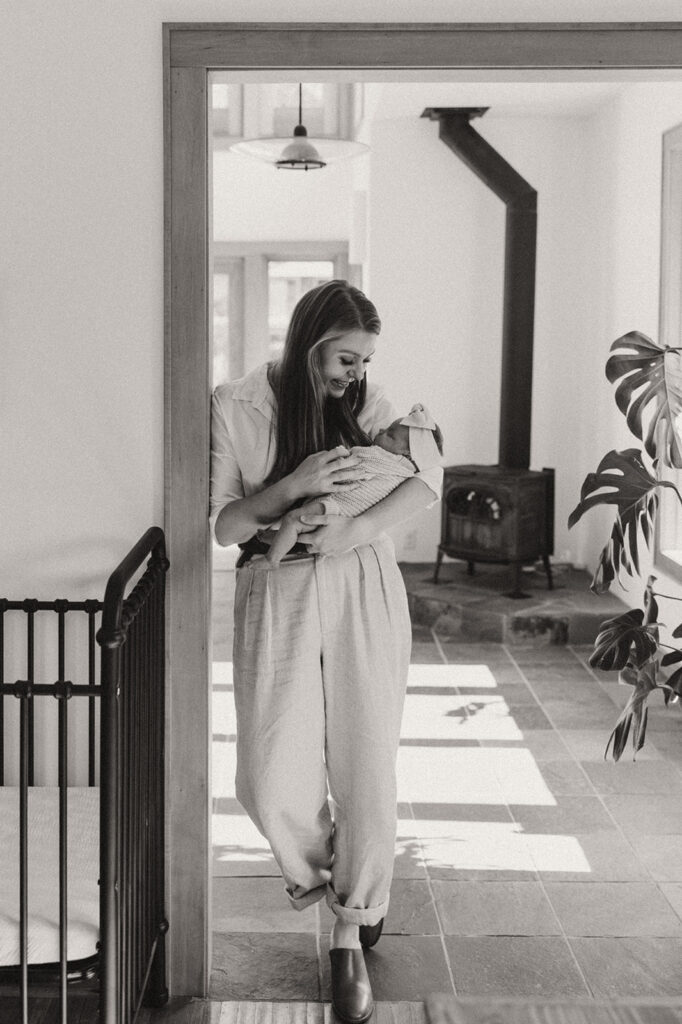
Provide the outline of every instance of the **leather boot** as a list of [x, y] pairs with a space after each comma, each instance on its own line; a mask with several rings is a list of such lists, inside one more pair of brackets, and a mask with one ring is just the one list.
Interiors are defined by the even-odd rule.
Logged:
[[329, 951], [331, 966], [332, 1007], [337, 1016], [348, 1024], [361, 1024], [371, 1016], [374, 1006], [371, 988], [362, 950], [355, 948], [334, 948]]
[[376, 925], [359, 925], [359, 940], [363, 948], [369, 948], [375, 945], [381, 936], [384, 922], [384, 917]]

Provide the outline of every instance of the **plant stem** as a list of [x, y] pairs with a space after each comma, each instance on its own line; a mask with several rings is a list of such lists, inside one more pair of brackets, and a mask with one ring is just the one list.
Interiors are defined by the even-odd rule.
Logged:
[[656, 476], [657, 484], [655, 485], [662, 487], [674, 490], [674, 491], [681, 503], [682, 503], [682, 495], [675, 484], [670, 480], [665, 480], [662, 476], [658, 475], [659, 471], [657, 469], [657, 478]]

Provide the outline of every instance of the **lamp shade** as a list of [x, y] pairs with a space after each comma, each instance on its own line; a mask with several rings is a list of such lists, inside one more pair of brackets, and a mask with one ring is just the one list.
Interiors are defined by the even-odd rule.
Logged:
[[277, 137], [267, 137], [244, 140], [230, 146], [230, 151], [253, 157], [276, 166], [280, 161], [289, 158], [284, 155], [290, 148], [296, 152], [301, 152], [297, 148], [303, 144], [315, 153], [315, 160], [319, 161], [318, 166], [323, 166], [340, 160], [359, 156], [370, 148], [366, 145], [355, 141], [330, 138], [313, 139], [305, 136], [291, 138]]
[[326, 162], [322, 160], [316, 148], [307, 137], [307, 131], [303, 125], [299, 123], [294, 130], [294, 140], [285, 146], [276, 163], [277, 169], [297, 169], [301, 170], [316, 169], [326, 166]]

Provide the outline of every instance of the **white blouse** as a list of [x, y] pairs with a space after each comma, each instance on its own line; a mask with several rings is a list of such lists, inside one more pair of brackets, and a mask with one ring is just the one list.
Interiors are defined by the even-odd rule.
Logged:
[[[272, 426], [275, 415], [275, 398], [267, 376], [267, 364], [263, 364], [241, 379], [222, 384], [215, 389], [212, 400], [210, 518], [212, 533], [221, 508], [233, 501], [261, 491], [275, 459], [275, 438]], [[364, 407], [358, 416], [358, 424], [372, 439], [396, 419], [398, 415], [379, 387], [368, 382]], [[433, 492], [435, 497], [428, 507], [440, 498], [442, 491], [443, 469], [437, 466], [415, 474], [415, 478], [422, 479]]]

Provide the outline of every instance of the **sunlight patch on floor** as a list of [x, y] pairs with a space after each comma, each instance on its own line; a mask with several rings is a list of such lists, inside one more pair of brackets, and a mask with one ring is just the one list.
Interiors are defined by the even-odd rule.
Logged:
[[[506, 701], [499, 692], [467, 694], [466, 687], [495, 688], [495, 672], [486, 665], [414, 665], [410, 666], [410, 685], [432, 688], [458, 687], [462, 693], [409, 693], [406, 700], [401, 743], [397, 760], [398, 802], [413, 805], [414, 818], [404, 816], [399, 823], [396, 855], [403, 864], [443, 870], [532, 872], [543, 871], [590, 873], [590, 866], [576, 836], [525, 833], [522, 825], [512, 821], [508, 806], [554, 807], [558, 804], [530, 750], [523, 745], [523, 736]], [[235, 802], [236, 730], [233, 693], [227, 689], [232, 683], [232, 663], [213, 663], [213, 722], [213, 797], [233, 802], [212, 815], [215, 874], [239, 874], [239, 866], [262, 865], [268, 872], [274, 864], [267, 842]], [[492, 746], [479, 746], [479, 741], [492, 742]]]
[[398, 801], [425, 803], [451, 804], [456, 819], [456, 805], [501, 805], [512, 804], [553, 806], [556, 802], [542, 775], [532, 754], [525, 748], [438, 747], [400, 746], [397, 763]]
[[[216, 866], [230, 864], [235, 865], [253, 862], [275, 864], [268, 842], [258, 831], [246, 814], [242, 813], [229, 814], [215, 813], [212, 817], [212, 841], [214, 862]], [[219, 870], [215, 873], [220, 874]]]
[[523, 741], [523, 734], [516, 724], [504, 699], [493, 695], [440, 695], [408, 694], [405, 700], [402, 730], [403, 738], [447, 739], [457, 741], [498, 740]]
[[212, 664], [212, 686], [221, 685], [227, 685], [231, 686], [233, 683], [233, 662], [222, 662], [214, 661]]
[[214, 743], [212, 754], [212, 795], [214, 800], [218, 798], [235, 798], [235, 786], [234, 781], [236, 765], [236, 749], [235, 742], [229, 743]]
[[460, 686], [494, 688], [497, 684], [493, 672], [486, 664], [428, 664], [410, 664], [408, 672], [408, 686]]
[[412, 823], [420, 843], [427, 868], [477, 872], [482, 871], [522, 872], [547, 871], [589, 873], [591, 869], [577, 838], [563, 835], [533, 835], [524, 833], [522, 826], [513, 822], [417, 820]]

